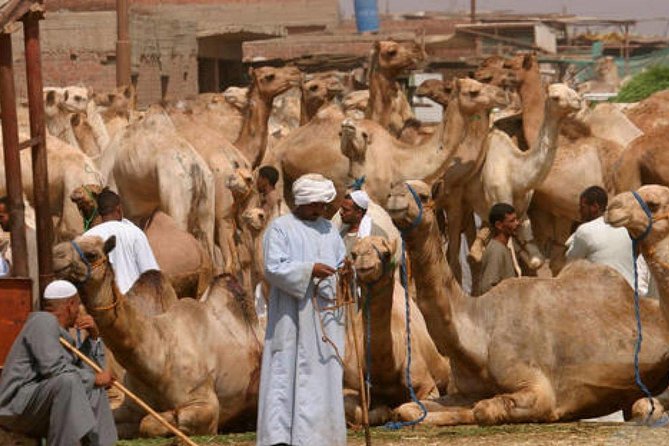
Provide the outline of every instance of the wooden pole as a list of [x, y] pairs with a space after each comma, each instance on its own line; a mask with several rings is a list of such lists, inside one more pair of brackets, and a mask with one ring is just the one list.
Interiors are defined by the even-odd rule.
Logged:
[[470, 22], [472, 23], [476, 23], [476, 0], [470, 0]]
[[36, 232], [38, 255], [40, 297], [47, 284], [53, 280], [52, 252], [53, 246], [53, 225], [49, 200], [49, 191], [45, 124], [43, 94], [43, 89], [39, 27], [39, 21], [42, 16], [38, 13], [28, 13], [23, 19], [25, 50], [27, 89], [29, 109], [31, 139], [37, 142], [32, 147], [32, 168], [36, 217]]
[[[149, 406], [140, 398], [116, 380], [111, 384], [118, 389], [131, 399], [143, 409], [159, 421], [166, 428], [189, 446], [196, 446], [198, 445], [194, 442], [181, 431], [168, 422], [167, 420]], [[73, 353], [89, 366], [97, 373], [102, 373], [101, 369], [98, 365], [72, 345], [68, 341], [62, 337], [58, 338], [62, 345]]]
[[129, 30], [129, 8], [128, 6], [129, 0], [116, 0], [117, 14], [117, 31], [116, 54], [116, 82], [118, 87], [131, 85], [131, 52]]
[[14, 276], [29, 277], [29, 273], [22, 184], [18, 132], [18, 123], [16, 106], [11, 35], [0, 31], [0, 112], [3, 138], [4, 158], [6, 178], [6, 187], [9, 204], [9, 209], [11, 222], [10, 227], [10, 237], [12, 249], [12, 267]]
[[[353, 308], [353, 304], [350, 303], [346, 305], [348, 312], [347, 319], [350, 321], [352, 333], [358, 371], [360, 386], [360, 402], [362, 410], [362, 421], [365, 437], [366, 446], [371, 446], [371, 438], [369, 422], [368, 391], [364, 378], [364, 375], [362, 365], [362, 360], [358, 346], [358, 342], [357, 331], [355, 327], [355, 322]], [[360, 319], [364, 321], [364, 317]]]

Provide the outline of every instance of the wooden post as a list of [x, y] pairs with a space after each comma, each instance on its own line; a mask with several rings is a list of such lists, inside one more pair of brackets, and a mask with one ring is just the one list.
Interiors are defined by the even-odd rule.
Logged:
[[476, 23], [476, 0], [470, 0], [470, 22], [472, 23]]
[[6, 185], [11, 222], [10, 227], [11, 231], [10, 238], [12, 246], [12, 267], [14, 276], [29, 277], [28, 258], [24, 213], [23, 193], [22, 188], [17, 116], [12, 54], [12, 43], [10, 34], [0, 32], [0, 114], [2, 118], [2, 127]]
[[45, 122], [44, 111], [40, 40], [39, 33], [39, 21], [42, 16], [38, 13], [28, 13], [23, 21], [25, 48], [27, 91], [29, 110], [31, 139], [38, 141], [32, 147], [32, 166], [35, 210], [36, 214], [36, 231], [38, 255], [40, 297], [47, 284], [53, 280], [52, 252], [53, 246], [53, 224], [50, 211]]
[[131, 62], [129, 28], [129, 15], [128, 0], [116, 0], [117, 18], [117, 31], [116, 54], [116, 80], [117, 86], [126, 86], [131, 84]]

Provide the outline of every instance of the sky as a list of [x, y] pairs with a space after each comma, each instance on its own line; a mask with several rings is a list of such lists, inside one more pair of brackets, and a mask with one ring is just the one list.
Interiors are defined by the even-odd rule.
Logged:
[[[649, 34], [669, 37], [669, 0], [477, 0], [477, 10], [484, 11], [507, 11], [517, 13], [535, 13], [558, 12], [588, 16], [596, 16], [601, 18], [640, 19], [635, 31], [639, 34]], [[470, 0], [377, 0], [380, 11], [400, 12], [439, 11], [453, 12], [462, 11], [468, 12], [470, 7]], [[339, 0], [342, 13], [346, 17], [353, 15], [353, 0]]]

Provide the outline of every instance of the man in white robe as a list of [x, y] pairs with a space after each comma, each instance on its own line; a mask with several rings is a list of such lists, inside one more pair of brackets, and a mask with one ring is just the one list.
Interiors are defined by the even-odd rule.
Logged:
[[131, 222], [123, 218], [120, 199], [119, 195], [108, 189], [104, 189], [97, 198], [98, 212], [101, 217], [102, 222], [85, 232], [83, 236], [99, 236], [105, 241], [112, 235], [116, 236], [116, 248], [108, 255], [115, 274], [115, 282], [123, 294], [127, 293], [141, 274], [149, 270], [160, 270], [159, 266], [150, 246], [147, 238], [143, 231]]
[[[322, 340], [321, 320], [327, 337], [336, 345], [340, 355], [344, 356], [345, 334], [345, 308], [324, 309], [333, 305], [336, 294], [336, 268], [344, 262], [345, 247], [337, 231], [330, 222], [322, 217], [328, 203], [335, 199], [336, 193], [333, 183], [318, 174], [308, 174], [299, 178], [292, 187], [296, 207], [293, 212], [277, 218], [271, 222], [264, 236], [265, 277], [271, 286], [265, 342], [262, 361], [258, 415], [257, 444], [263, 446], [286, 444], [296, 446], [338, 446], [346, 444], [346, 430], [342, 390], [343, 367], [333, 346]], [[318, 309], [314, 308], [314, 292]]]
[[6, 361], [0, 382], [0, 425], [12, 431], [36, 437], [47, 437], [48, 446], [74, 446], [82, 443], [89, 446], [111, 446], [117, 442], [117, 433], [105, 388], [111, 384], [112, 378], [109, 372], [96, 373], [58, 343], [61, 336], [74, 346], [74, 341], [66, 329], [74, 327], [88, 328], [90, 335], [79, 349], [101, 365], [103, 361], [103, 349], [98, 343], [96, 331], [91, 319], [80, 321], [79, 308], [80, 302], [76, 288], [69, 282], [60, 280], [51, 283], [44, 289], [45, 310], [32, 313], [13, 344]]

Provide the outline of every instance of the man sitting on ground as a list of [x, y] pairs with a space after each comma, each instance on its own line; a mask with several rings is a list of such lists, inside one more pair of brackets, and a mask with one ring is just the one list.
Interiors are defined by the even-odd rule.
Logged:
[[105, 241], [112, 235], [116, 236], [116, 248], [109, 253], [109, 260], [112, 265], [115, 275], [115, 282], [123, 294], [127, 293], [141, 274], [149, 270], [156, 270], [160, 269], [144, 232], [131, 222], [123, 218], [120, 197], [110, 189], [104, 189], [97, 198], [98, 211], [102, 222], [85, 232], [83, 236], [99, 236]]
[[48, 446], [72, 446], [76, 445], [101, 446], [114, 445], [117, 440], [117, 432], [104, 387], [111, 385], [112, 379], [110, 372], [96, 373], [68, 351], [60, 343], [58, 338], [63, 337], [74, 346], [74, 342], [67, 330], [73, 327], [88, 328], [90, 335], [80, 347], [81, 351], [103, 366], [102, 353], [97, 340], [97, 331], [89, 316], [84, 320], [79, 320], [79, 296], [76, 288], [70, 282], [60, 280], [49, 283], [44, 292], [45, 310], [32, 313], [13, 344], [6, 361], [0, 381], [0, 425], [9, 430], [34, 437], [46, 437]]
[[498, 203], [492, 206], [489, 215], [489, 223], [492, 229], [493, 237], [486, 247], [482, 260], [481, 294], [486, 292], [505, 279], [517, 276], [512, 253], [508, 245], [511, 238], [515, 233], [520, 224], [514, 207], [506, 203]]

